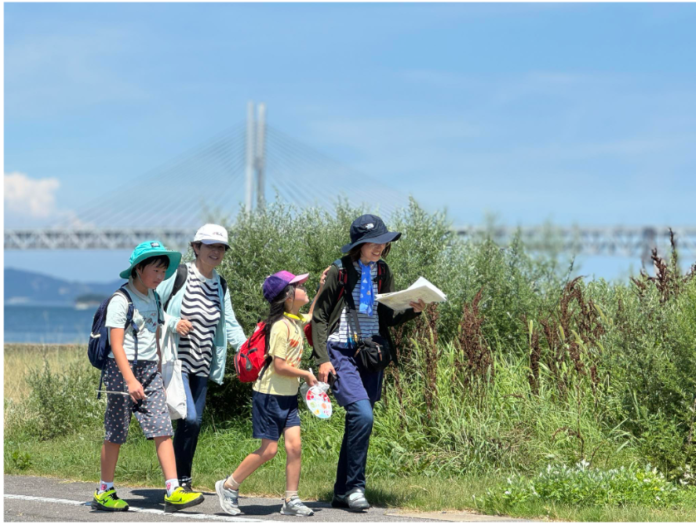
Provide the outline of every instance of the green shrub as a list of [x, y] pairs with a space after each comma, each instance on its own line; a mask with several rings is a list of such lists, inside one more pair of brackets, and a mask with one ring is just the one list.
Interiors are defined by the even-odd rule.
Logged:
[[31, 455], [25, 452], [23, 453], [16, 449], [11, 452], [9, 457], [12, 467], [20, 471], [25, 470], [32, 466], [32, 462]]
[[72, 433], [86, 427], [98, 425], [104, 418], [104, 401], [97, 400], [97, 388], [99, 380], [99, 372], [86, 361], [82, 363], [73, 363], [62, 373], [54, 373], [46, 362], [42, 368], [30, 370], [26, 380], [31, 390], [28, 401], [30, 408], [34, 415], [32, 421], [28, 422], [27, 429], [40, 439], [50, 439]]
[[480, 503], [482, 508], [495, 506], [500, 503], [509, 506], [536, 501], [551, 502], [587, 506], [639, 504], [653, 507], [661, 507], [675, 504], [681, 500], [683, 492], [674, 484], [666, 480], [665, 476], [649, 465], [643, 468], [634, 467], [605, 470], [589, 468], [589, 463], [582, 462], [573, 467], [549, 465], [545, 471], [530, 479], [519, 475], [508, 478], [507, 483], [495, 490], [488, 490]]

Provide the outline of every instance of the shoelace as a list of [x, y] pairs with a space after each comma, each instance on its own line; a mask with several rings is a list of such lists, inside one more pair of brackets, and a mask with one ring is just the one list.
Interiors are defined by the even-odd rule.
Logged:
[[306, 507], [306, 506], [299, 497], [293, 497], [287, 502], [288, 506], [295, 507]]

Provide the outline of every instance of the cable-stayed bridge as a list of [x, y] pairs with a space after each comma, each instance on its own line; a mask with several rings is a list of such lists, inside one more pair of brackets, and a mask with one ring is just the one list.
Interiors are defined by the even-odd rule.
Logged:
[[[378, 212], [387, 219], [395, 210], [408, 206], [408, 195], [328, 157], [266, 123], [265, 106], [259, 105], [257, 115], [250, 103], [246, 121], [232, 127], [198, 147], [93, 201], [99, 203], [75, 211], [75, 218], [43, 229], [9, 229], [5, 231], [5, 250], [104, 249], [130, 249], [144, 239], [158, 238], [172, 248], [184, 250], [203, 221], [231, 219], [242, 209], [261, 208], [278, 196], [281, 200], [298, 208], [317, 207], [332, 212], [338, 203], [336, 196], [340, 195], [351, 205], [367, 204], [370, 209], [378, 204]], [[536, 226], [519, 228], [524, 243], [532, 250], [555, 250], [587, 255], [614, 255], [639, 257], [646, 263], [653, 246], [665, 253], [670, 242], [667, 226], [648, 225], [643, 227], [606, 226], [602, 227], [550, 227]], [[518, 228], [473, 225], [454, 228], [456, 233], [467, 238], [478, 238], [488, 234], [503, 245], [510, 240]], [[680, 254], [696, 256], [696, 227], [674, 227]], [[146, 192], [133, 191], [134, 187], [151, 189]]]

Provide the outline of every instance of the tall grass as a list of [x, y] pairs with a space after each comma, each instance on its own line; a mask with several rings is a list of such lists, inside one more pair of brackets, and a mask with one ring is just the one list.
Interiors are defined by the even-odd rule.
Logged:
[[[401, 365], [387, 370], [382, 402], [377, 405], [368, 470], [371, 479], [411, 478], [436, 480], [495, 477], [512, 473], [531, 477], [551, 464], [571, 466], [583, 460], [602, 470], [652, 463], [671, 482], [693, 482], [686, 474], [695, 462], [694, 431], [696, 417], [696, 278], [679, 273], [676, 250], [668, 262], [654, 255], [657, 277], [639, 276], [627, 283], [587, 282], [571, 275], [572, 261], [553, 256], [531, 256], [518, 236], [506, 249], [487, 239], [468, 243], [454, 236], [444, 213], [427, 214], [414, 202], [390, 221], [389, 228], [404, 233], [387, 258], [399, 289], [408, 286], [421, 274], [448, 294], [448, 302], [430, 308], [414, 322], [394, 331]], [[248, 334], [267, 310], [260, 291], [264, 277], [280, 269], [311, 274], [308, 290], [313, 290], [323, 269], [341, 255], [340, 247], [347, 242], [350, 222], [363, 211], [341, 206], [335, 216], [313, 210], [300, 212], [276, 203], [261, 213], [240, 216], [230, 230], [231, 248], [220, 270], [228, 281], [236, 316]], [[12, 444], [5, 455], [20, 449], [22, 439], [60, 439], [69, 435], [98, 436], [101, 423], [97, 415], [75, 419], [63, 413], [57, 433], [49, 434], [57, 421], [45, 411], [58, 411], [65, 406], [94, 415], [98, 410], [74, 400], [88, 391], [75, 385], [98, 378], [85, 361], [58, 373], [45, 368], [30, 375], [31, 389], [22, 402], [25, 417], [7, 418], [5, 430]], [[224, 386], [211, 385], [198, 466], [205, 480], [228, 473], [218, 458], [229, 458], [230, 467], [256, 444], [248, 438], [250, 387], [235, 380], [230, 358]], [[303, 476], [317, 479], [316, 493], [330, 490], [330, 475], [325, 466], [335, 464], [343, 430], [342, 411], [339, 407], [331, 421], [319, 421], [303, 411]], [[282, 469], [269, 467], [261, 478], [281, 484]]]

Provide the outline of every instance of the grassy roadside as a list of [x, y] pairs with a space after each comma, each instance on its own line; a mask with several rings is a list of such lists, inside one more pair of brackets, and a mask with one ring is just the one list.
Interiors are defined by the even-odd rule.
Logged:
[[30, 390], [25, 379], [30, 370], [46, 362], [51, 369], [57, 372], [62, 371], [72, 364], [82, 362], [86, 357], [86, 347], [71, 345], [52, 345], [18, 344], [5, 344], [4, 361], [4, 390], [5, 400], [10, 400], [15, 403], [21, 403], [28, 395]]
[[[508, 503], [497, 501], [481, 501], [487, 490], [498, 491], [511, 471], [496, 471], [490, 474], [452, 473], [393, 474], [383, 467], [384, 458], [378, 458], [391, 431], [384, 421], [377, 420], [371, 458], [368, 467], [369, 485], [368, 496], [374, 504], [418, 511], [451, 510], [474, 510], [485, 513], [528, 518], [585, 521], [696, 521], [696, 497], [692, 491], [677, 505], [658, 508], [642, 505], [614, 505], [592, 506], [531, 502]], [[69, 434], [48, 439], [39, 439], [17, 421], [32, 417], [26, 402], [28, 393], [27, 374], [36, 373], [45, 366], [57, 374], [84, 363], [84, 347], [64, 347], [9, 345], [5, 347], [5, 435], [4, 462], [6, 474], [56, 476], [83, 481], [97, 481], [102, 432], [98, 413], [87, 426]], [[212, 491], [215, 481], [228, 474], [259, 443], [251, 438], [249, 421], [216, 422], [209, 420], [201, 437], [196, 458], [195, 482], [198, 487]], [[338, 451], [336, 429], [303, 413], [304, 448], [301, 493], [304, 498], [326, 500], [330, 498]], [[161, 474], [152, 443], [145, 440], [134, 418], [128, 443], [123, 447], [117, 471], [117, 481], [127, 485], [160, 487], [162, 483]], [[280, 498], [284, 487], [284, 454], [281, 448], [278, 456], [244, 483], [243, 493]], [[94, 379], [92, 374], [84, 391], [88, 395]]]
[[[508, 515], [519, 518], [584, 521], [696, 521], [696, 498], [692, 498], [679, 507], [656, 509], [640, 505], [587, 507], [574, 505], [534, 503], [511, 506], [504, 505], [483, 507], [475, 503], [474, 495], [478, 498], [488, 489], [494, 490], [504, 479], [504, 474], [491, 476], [433, 477], [408, 476], [393, 478], [371, 476], [367, 496], [375, 505], [419, 511], [468, 510], [494, 515]], [[5, 473], [17, 475], [57, 476], [74, 480], [99, 482], [98, 465], [102, 432], [94, 431], [84, 435], [42, 442], [15, 442], [11, 440], [5, 443]], [[197, 487], [213, 492], [215, 481], [227, 475], [246, 454], [256, 448], [257, 444], [243, 428], [216, 432], [208, 431], [202, 434], [196, 460], [195, 482]], [[132, 486], [161, 487], [162, 480], [153, 445], [140, 434], [137, 426], [133, 425], [128, 443], [122, 449], [116, 476], [118, 482]], [[303, 463], [300, 493], [304, 499], [329, 501], [337, 457], [327, 457], [320, 461], [315, 458]], [[282, 449], [274, 460], [260, 469], [244, 483], [243, 494], [281, 498], [284, 488], [284, 456]], [[13, 460], [11, 455], [15, 449], [28, 456], [29, 465]]]

